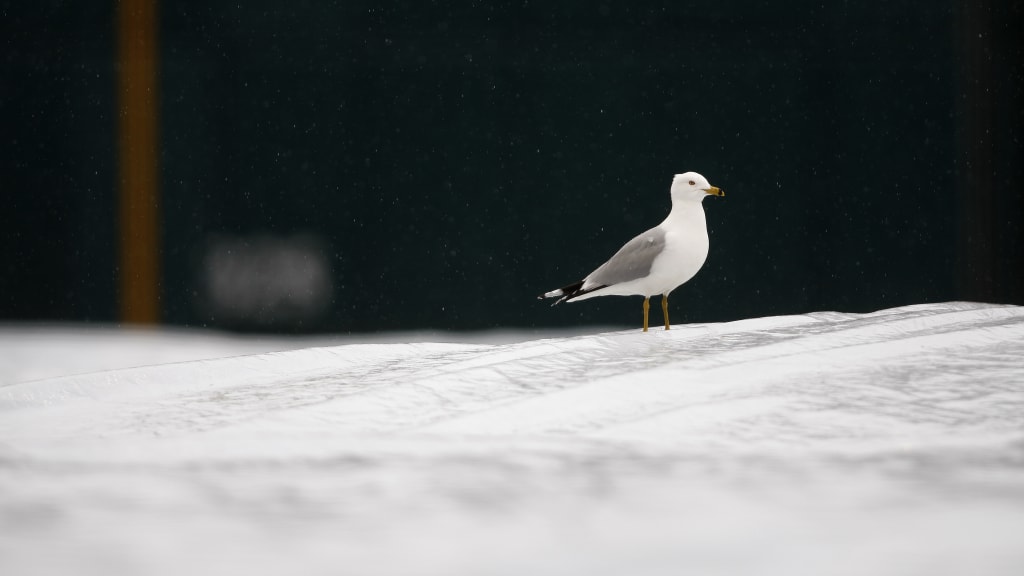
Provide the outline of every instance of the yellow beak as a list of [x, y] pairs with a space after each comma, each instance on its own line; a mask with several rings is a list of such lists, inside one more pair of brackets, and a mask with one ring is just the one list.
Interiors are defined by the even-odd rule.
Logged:
[[724, 197], [724, 191], [717, 187], [712, 186], [706, 190], [707, 194], [722, 197]]

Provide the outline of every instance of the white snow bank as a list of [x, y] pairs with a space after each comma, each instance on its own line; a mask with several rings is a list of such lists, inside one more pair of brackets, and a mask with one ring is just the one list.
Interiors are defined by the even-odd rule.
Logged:
[[1018, 574], [1024, 566], [1024, 308], [953, 303], [905, 307], [864, 315], [827, 313], [675, 327], [670, 331], [631, 331], [500, 344], [417, 343], [348, 345], [133, 368], [0, 385], [0, 573], [23, 574], [73, 570], [80, 574], [139, 573], [578, 574]]
[[152, 329], [139, 327], [121, 328], [112, 325], [0, 324], [0, 385], [77, 374], [151, 365], [199, 360], [356, 343], [463, 342], [468, 338], [477, 343], [508, 343], [524, 341], [548, 335], [564, 336], [577, 335], [579, 330], [553, 330], [481, 331], [468, 333], [429, 331], [351, 335], [308, 336], [240, 335], [193, 328], [168, 328]]

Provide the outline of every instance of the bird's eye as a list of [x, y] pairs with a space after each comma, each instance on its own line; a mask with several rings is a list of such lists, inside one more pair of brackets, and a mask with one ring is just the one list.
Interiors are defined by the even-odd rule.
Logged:
[[691, 180], [689, 181], [689, 185], [695, 185], [695, 181]]

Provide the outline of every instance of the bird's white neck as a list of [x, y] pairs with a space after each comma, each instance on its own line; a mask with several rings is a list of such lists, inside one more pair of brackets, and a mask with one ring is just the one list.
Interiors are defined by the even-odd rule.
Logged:
[[664, 222], [673, 222], [688, 226], [699, 226], [706, 229], [706, 224], [705, 215], [702, 204], [702, 199], [695, 200], [687, 199], [673, 199], [672, 209]]

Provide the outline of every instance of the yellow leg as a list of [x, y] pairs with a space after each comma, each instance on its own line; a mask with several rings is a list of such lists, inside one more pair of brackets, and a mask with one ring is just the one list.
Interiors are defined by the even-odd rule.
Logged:
[[645, 297], [643, 304], [643, 310], [644, 314], [643, 323], [643, 331], [646, 332], [648, 331], [648, 321], [649, 301], [649, 297]]
[[665, 325], [665, 330], [669, 330], [670, 326], [668, 308], [668, 298], [667, 294], [664, 294], [662, 300], [662, 308], [664, 317]]

